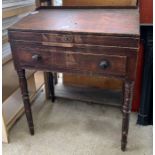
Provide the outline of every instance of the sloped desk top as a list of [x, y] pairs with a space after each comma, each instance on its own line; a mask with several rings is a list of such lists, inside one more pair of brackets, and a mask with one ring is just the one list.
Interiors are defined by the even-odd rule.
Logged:
[[129, 36], [139, 36], [139, 13], [137, 9], [46, 9], [44, 10], [39, 10], [35, 12], [33, 12], [29, 15], [10, 28], [10, 29], [14, 30], [39, 31], [55, 31], [72, 32], [93, 33], [110, 35]]

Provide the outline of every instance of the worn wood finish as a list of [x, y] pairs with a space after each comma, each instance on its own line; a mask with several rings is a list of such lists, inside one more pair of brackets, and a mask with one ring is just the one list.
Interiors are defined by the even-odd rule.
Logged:
[[34, 129], [33, 120], [32, 116], [31, 109], [30, 101], [28, 93], [27, 82], [25, 75], [25, 70], [23, 69], [17, 69], [17, 73], [18, 73], [19, 80], [21, 91], [22, 96], [25, 110], [26, 117], [28, 122], [29, 128], [31, 135], [34, 135]]
[[133, 89], [134, 83], [130, 81], [125, 81], [124, 86], [124, 101], [122, 110], [123, 114], [122, 129], [122, 139], [121, 143], [122, 143], [121, 147], [122, 151], [125, 151], [127, 143], [127, 139], [129, 126], [129, 118], [131, 110], [132, 97], [133, 93]]
[[[17, 56], [19, 53], [19, 56], [21, 52], [23, 53], [21, 56], [22, 58], [26, 60], [27, 58], [25, 57], [26, 55], [29, 56], [31, 63], [35, 62], [36, 61], [32, 61], [32, 54], [41, 54], [41, 56], [44, 52], [46, 56], [47, 55], [47, 59], [51, 59], [48, 56], [49, 55], [61, 55], [63, 58], [64, 52], [67, 53], [74, 55], [75, 57], [78, 53], [82, 55], [82, 56], [86, 54], [90, 55], [91, 54], [99, 56], [97, 57], [99, 58], [101, 54], [111, 56], [111, 55], [115, 57], [120, 56], [127, 57], [128, 64], [126, 69], [127, 71], [127, 75], [130, 79], [134, 79], [135, 74], [135, 70], [133, 70], [133, 66], [136, 66], [137, 53], [138, 49], [138, 45], [137, 44], [137, 48], [129, 48], [125, 47], [125, 48], [109, 46], [102, 46], [83, 44], [74, 44], [74, 46], [69, 48], [63, 47], [48, 46], [42, 46], [42, 43], [35, 42], [31, 42], [17, 41], [15, 40], [13, 43], [14, 47], [14, 51], [15, 49], [17, 52]], [[44, 63], [54, 63], [48, 60], [48, 61]], [[43, 61], [39, 61], [36, 63], [43, 63]], [[12, 31], [10, 34], [10, 37], [12, 37]], [[25, 56], [23, 55], [25, 52], [26, 54]], [[56, 57], [59, 59], [59, 56]], [[84, 59], [83, 57], [80, 59]], [[93, 56], [92, 59], [94, 59]], [[85, 74], [87, 74], [86, 71]]]
[[[124, 81], [129, 81], [131, 83], [135, 80], [136, 66], [139, 37], [139, 21], [138, 10], [132, 9], [123, 9], [119, 10], [115, 9], [61, 9], [51, 9], [39, 10], [38, 13], [29, 15], [13, 26], [9, 30], [9, 35], [15, 67], [19, 75], [26, 112], [31, 133], [33, 133], [33, 126], [26, 86], [26, 82], [24, 76], [24, 69], [31, 69], [42, 70], [48, 72], [54, 72], [73, 73], [90, 76], [105, 76], [120, 79]], [[122, 150], [125, 151], [127, 138], [129, 110], [129, 100], [131, 100], [131, 89], [128, 93], [131, 84], [126, 83], [123, 111], [123, 117], [122, 144]], [[50, 74], [49, 81], [51, 80], [50, 93], [54, 102], [54, 91], [53, 74]]]
[[[38, 10], [39, 12], [35, 14], [29, 15], [11, 27], [10, 29], [14, 30], [25, 31], [23, 30], [31, 31], [52, 32], [56, 31], [60, 33], [67, 32], [71, 33], [72, 32], [76, 33], [93, 34], [121, 36], [129, 36], [127, 37], [134, 36], [139, 36], [139, 14], [138, 10], [134, 9], [120, 9], [122, 10], [116, 9], [63, 9], [47, 9], [45, 10]], [[40, 21], [45, 21], [41, 23], [40, 22]], [[99, 19], [101, 20], [96, 20]]]
[[46, 99], [51, 99], [52, 101], [53, 102], [54, 102], [56, 97], [55, 96], [55, 85], [56, 85], [58, 81], [57, 80], [57, 73], [53, 72], [55, 73], [49, 72], [44, 72], [44, 77], [45, 85], [45, 89]]
[[55, 93], [56, 97], [67, 99], [75, 100], [79, 101], [83, 101], [91, 104], [101, 104], [107, 106], [113, 106], [121, 108], [122, 106], [122, 96], [121, 91], [113, 91], [106, 89], [102, 89], [94, 87], [89, 88], [85, 87], [76, 86], [72, 85], [73, 86], [66, 85], [63, 83], [57, 83], [59, 84], [55, 85]]
[[44, 72], [44, 79], [45, 89], [45, 93], [46, 97], [44, 98], [49, 99], [50, 99], [50, 95], [49, 82], [49, 73], [48, 72]]
[[[78, 73], [91, 75], [93, 73], [97, 75], [101, 75], [105, 74], [113, 76], [117, 75], [121, 77], [126, 75], [126, 66], [127, 60], [126, 56], [109, 55], [99, 54], [100, 55], [90, 53], [86, 54], [82, 53], [62, 52], [47, 52], [37, 51], [31, 52], [31, 50], [27, 49], [19, 49], [21, 50], [17, 50], [16, 55], [17, 59], [21, 61], [17, 62], [23, 67], [26, 67], [38, 69], [45, 69], [49, 70], [51, 69], [55, 70], [55, 67], [58, 72], [66, 71], [65, 70], [68, 72], [76, 72]], [[109, 66], [105, 69], [100, 66], [100, 63], [104, 60], [108, 62]], [[38, 60], [34, 60], [32, 56], [39, 56]]]
[[137, 0], [88, 0], [90, 1], [86, 0], [73, 0], [75, 1], [71, 0], [63, 0], [63, 5], [68, 6], [136, 6], [137, 4]]
[[109, 89], [114, 91], [115, 90], [122, 90], [122, 80], [118, 79], [114, 79], [114, 78], [112, 79], [108, 77], [102, 76], [103, 77], [99, 76], [89, 76], [79, 75], [64, 73], [63, 76], [63, 83], [66, 85], [70, 86], [74, 85], [72, 86], [76, 86], [79, 87], [77, 86], [87, 87], [88, 89], [92, 88], [96, 88], [100, 89], [98, 88], [107, 89], [105, 90]]
[[[100, 88], [115, 90], [121, 90], [122, 88], [122, 81], [117, 79], [113, 79], [106, 77], [101, 77], [95, 76], [95, 77], [76, 75], [75, 74], [73, 75], [65, 73], [63, 75], [63, 83], [69, 86], [72, 85], [79, 87], [78, 86], [88, 87], [89, 89], [93, 87]], [[63, 0], [63, 1], [62, 5], [65, 6], [85, 6], [114, 6], [112, 7], [121, 6], [128, 6], [135, 5], [136, 7], [137, 1], [137, 0], [101, 0], [67, 0]]]
[[54, 84], [54, 74], [50, 72], [48, 73], [49, 75], [48, 79], [49, 78], [48, 82], [49, 80], [49, 82], [48, 85], [49, 83], [50, 96], [53, 103], [55, 101], [55, 97]]
[[[57, 42], [58, 46], [63, 46], [62, 42], [63, 43], [68, 43], [68, 45], [72, 44], [71, 48], [74, 44], [77, 45], [96, 45], [105, 46], [124, 47], [137, 48], [138, 42], [139, 42], [138, 37], [123, 37], [100, 35], [92, 35], [80, 34], [80, 35], [77, 33], [61, 33], [63, 34], [55, 33], [47, 33], [29, 32], [23, 32], [25, 31], [20, 32], [12, 31], [10, 35], [11, 35], [13, 39], [22, 41], [27, 40], [34, 42], [34, 39], [36, 43], [41, 43], [44, 45], [49, 45], [50, 47], [50, 43], [53, 43], [53, 47], [54, 45], [55, 47]], [[93, 40], [92, 38], [93, 36]]]

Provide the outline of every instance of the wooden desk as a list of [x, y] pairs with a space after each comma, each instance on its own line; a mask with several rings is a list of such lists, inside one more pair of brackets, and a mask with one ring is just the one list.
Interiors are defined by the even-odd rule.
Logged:
[[[46, 72], [60, 72], [80, 74], [92, 76], [95, 75], [122, 79], [124, 82], [124, 101], [123, 106], [122, 139], [122, 143], [121, 147], [124, 152], [127, 142], [130, 108], [132, 98], [134, 79], [135, 81], [136, 64], [139, 39], [139, 15], [138, 10], [134, 9], [74, 9], [58, 8], [56, 9], [41, 9], [36, 12], [29, 15], [10, 28], [9, 29], [9, 37], [11, 45], [15, 68], [18, 74], [27, 119], [31, 135], [34, 135], [34, 128], [29, 99], [27, 87], [27, 82], [25, 76], [25, 69], [31, 69], [42, 70]], [[51, 90], [52, 99], [54, 102], [54, 86], [52, 81]], [[52, 73], [50, 78], [52, 80]]]

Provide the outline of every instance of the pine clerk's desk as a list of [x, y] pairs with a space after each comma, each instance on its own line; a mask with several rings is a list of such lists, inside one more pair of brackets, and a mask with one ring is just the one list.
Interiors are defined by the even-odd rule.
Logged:
[[[19, 78], [20, 86], [24, 104], [27, 120], [29, 127], [30, 133], [34, 135], [34, 128], [30, 104], [27, 87], [27, 82], [25, 76], [25, 69], [30, 69], [41, 70], [47, 72], [56, 72], [82, 74], [93, 76], [104, 76], [121, 79], [124, 81], [124, 87], [123, 89], [124, 95], [122, 127], [122, 136], [121, 147], [123, 151], [126, 149], [128, 130], [129, 122], [130, 106], [132, 101], [133, 87], [135, 78], [137, 57], [139, 38], [139, 14], [137, 9], [82, 9], [60, 8], [52, 8], [50, 9], [40, 9], [36, 12], [32, 13], [14, 25], [9, 30], [9, 35], [15, 68], [17, 71]], [[54, 87], [52, 82], [50, 89], [53, 96], [52, 98], [54, 102]], [[51, 73], [51, 79], [53, 77]]]

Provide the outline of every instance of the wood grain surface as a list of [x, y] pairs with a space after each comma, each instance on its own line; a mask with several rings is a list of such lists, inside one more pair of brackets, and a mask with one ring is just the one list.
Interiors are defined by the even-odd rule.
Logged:
[[68, 6], [80, 6], [78, 5], [83, 6], [136, 6], [137, 2], [137, 0], [88, 0], [90, 1], [86, 0], [73, 0], [75, 1], [71, 0], [63, 0], [63, 5]]
[[99, 88], [115, 90], [121, 90], [122, 88], [122, 81], [117, 79], [113, 79], [106, 77], [90, 76], [85, 76], [70, 74], [65, 73], [64, 75], [63, 73], [63, 83], [66, 85], [71, 86], [69, 85], [77, 86], [88, 87], [88, 89], [93, 88]]
[[[32, 69], [41, 70], [45, 72], [58, 72], [94, 76], [105, 76], [123, 80], [125, 88], [124, 91], [123, 116], [122, 127], [122, 143], [121, 147], [124, 152], [126, 148], [128, 131], [130, 106], [132, 99], [132, 83], [134, 83], [136, 70], [138, 45], [139, 39], [139, 17], [138, 10], [134, 9], [63, 9], [58, 9], [51, 9], [39, 10], [29, 15], [9, 29], [9, 36], [15, 67], [18, 74], [28, 123], [30, 132], [33, 136], [34, 133], [33, 122], [27, 88], [27, 84], [25, 76], [25, 69]], [[54, 91], [52, 86], [50, 90]], [[50, 81], [53, 81], [51, 76]]]
[[110, 35], [116, 34], [114, 35], [133, 36], [139, 36], [139, 14], [137, 9], [112, 9], [114, 10], [108, 9], [47, 9], [45, 10], [39, 10], [33, 14], [31, 14], [24, 18], [9, 29], [15, 30], [40, 31], [51, 31], [72, 32], [90, 33], [92, 34], [96, 33]]

